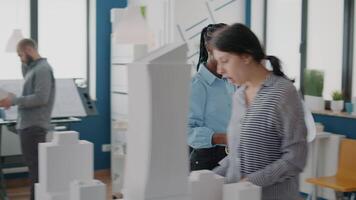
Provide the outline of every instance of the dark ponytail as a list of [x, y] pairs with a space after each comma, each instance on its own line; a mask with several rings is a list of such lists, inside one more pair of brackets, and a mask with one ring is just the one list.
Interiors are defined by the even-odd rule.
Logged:
[[280, 61], [277, 57], [273, 56], [266, 56], [266, 55], [257, 37], [249, 28], [242, 24], [237, 23], [228, 27], [223, 30], [215, 37], [213, 39], [211, 43], [214, 47], [221, 51], [238, 54], [246, 54], [251, 55], [254, 60], [259, 63], [264, 59], [269, 60], [271, 64], [273, 69], [273, 73], [278, 76], [286, 77], [287, 78], [283, 71], [281, 66]]
[[269, 60], [272, 66], [273, 74], [275, 74], [275, 75], [283, 77], [289, 80], [294, 83], [295, 81], [295, 79], [292, 79], [288, 78], [282, 70], [280, 59], [274, 56], [268, 55], [270, 56], [266, 56], [266, 59]]
[[206, 44], [210, 42], [213, 37], [213, 35], [216, 31], [221, 29], [227, 26], [227, 25], [223, 23], [218, 23], [220, 24], [210, 24], [204, 28], [203, 29], [201, 32], [200, 43], [199, 55], [199, 59], [197, 65], [197, 70], [198, 72], [201, 63], [203, 63], [207, 62], [208, 58], [208, 52], [206, 46]]
[[273, 73], [278, 76], [285, 76], [285, 75], [281, 69], [280, 61], [277, 57], [273, 56], [266, 56], [266, 59], [270, 61], [271, 65], [272, 65]]

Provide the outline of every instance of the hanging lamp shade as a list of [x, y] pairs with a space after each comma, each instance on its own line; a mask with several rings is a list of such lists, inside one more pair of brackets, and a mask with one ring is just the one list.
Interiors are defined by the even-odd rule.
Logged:
[[21, 30], [19, 29], [14, 29], [7, 43], [5, 51], [11, 53], [18, 51], [17, 50], [17, 45], [20, 40], [24, 38]]

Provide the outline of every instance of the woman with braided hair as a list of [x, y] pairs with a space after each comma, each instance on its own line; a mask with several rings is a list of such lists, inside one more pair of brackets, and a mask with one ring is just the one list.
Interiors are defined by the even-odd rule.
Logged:
[[190, 164], [191, 170], [214, 169], [218, 164], [218, 162], [226, 156], [225, 150], [226, 140], [226, 131], [230, 117], [231, 107], [231, 96], [234, 92], [234, 87], [225, 80], [222, 76], [217, 73], [217, 64], [212, 55], [212, 51], [210, 43], [215, 33], [227, 26], [226, 24], [219, 23], [221, 24], [211, 24], [204, 28], [201, 33], [200, 50], [199, 59], [197, 67], [197, 72], [192, 80], [191, 91], [191, 97], [189, 111], [188, 134], [188, 142], [191, 151], [190, 160]]

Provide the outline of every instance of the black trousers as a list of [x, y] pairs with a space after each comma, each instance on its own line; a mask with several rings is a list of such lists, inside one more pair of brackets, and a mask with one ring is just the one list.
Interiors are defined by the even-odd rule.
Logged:
[[46, 142], [46, 138], [47, 130], [43, 128], [35, 126], [27, 128], [18, 131], [19, 137], [20, 135], [21, 146], [25, 162], [29, 169], [29, 175], [31, 186], [31, 200], [34, 200], [35, 194], [34, 187], [35, 183], [38, 183], [38, 173], [39, 175], [38, 168], [38, 144]]
[[218, 166], [218, 162], [220, 161], [226, 156], [225, 147], [219, 146], [215, 146], [217, 147], [202, 149], [196, 149], [190, 148], [190, 169], [191, 171], [202, 170], [206, 169], [207, 170], [211, 170]]

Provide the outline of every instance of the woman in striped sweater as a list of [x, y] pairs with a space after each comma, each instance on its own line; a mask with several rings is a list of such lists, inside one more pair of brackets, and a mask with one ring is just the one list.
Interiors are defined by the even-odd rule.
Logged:
[[[262, 200], [295, 200], [299, 198], [299, 183], [298, 176], [305, 166], [307, 151], [306, 137], [307, 133], [301, 99], [291, 80], [287, 78], [281, 69], [279, 59], [273, 56], [266, 56], [255, 34], [248, 28], [241, 24], [234, 24], [221, 31], [212, 41], [214, 57], [218, 64], [218, 73], [226, 77], [233, 83], [239, 86], [234, 96], [233, 111], [228, 132], [229, 156], [221, 162], [221, 166], [215, 170], [220, 174], [226, 176], [227, 182], [248, 181], [262, 187]], [[270, 71], [264, 66], [264, 60], [268, 60], [274, 70]]]

